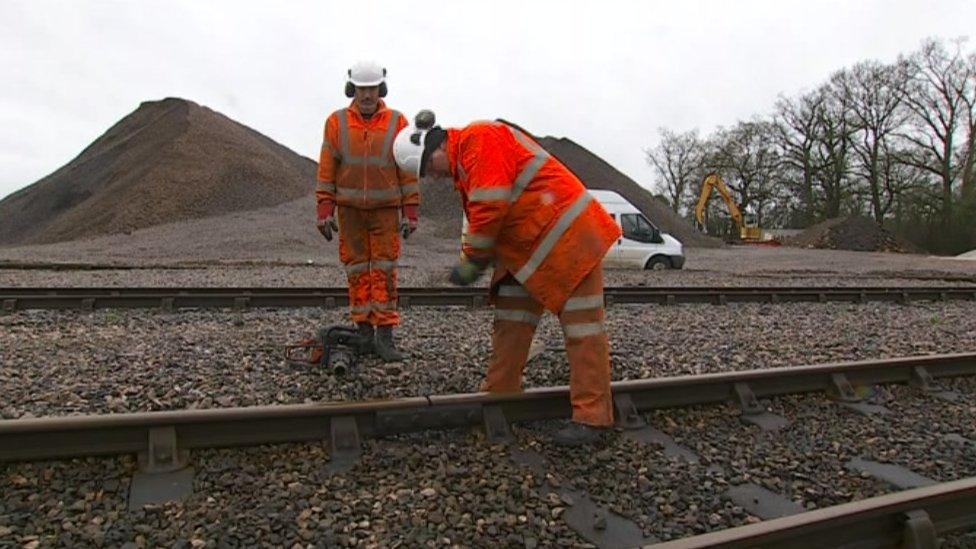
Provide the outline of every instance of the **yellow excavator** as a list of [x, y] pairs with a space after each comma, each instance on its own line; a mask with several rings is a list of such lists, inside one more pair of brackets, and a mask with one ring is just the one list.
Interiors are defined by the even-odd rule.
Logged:
[[705, 226], [704, 220], [706, 207], [713, 188], [717, 190], [729, 209], [730, 214], [738, 229], [741, 242], [746, 243], [761, 243], [766, 241], [762, 229], [758, 227], [755, 218], [752, 214], [748, 214], [744, 217], [735, 202], [728, 188], [721, 177], [716, 173], [710, 173], [704, 179], [700, 196], [695, 211], [695, 218], [700, 229], [704, 230]]

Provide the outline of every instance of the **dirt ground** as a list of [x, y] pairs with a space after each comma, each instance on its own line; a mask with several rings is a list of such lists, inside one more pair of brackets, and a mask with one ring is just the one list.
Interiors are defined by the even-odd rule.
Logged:
[[[248, 234], [234, 240], [204, 220], [192, 223], [178, 234], [149, 246], [150, 239], [140, 231], [127, 238], [109, 237], [73, 243], [23, 248], [0, 248], [0, 286], [267, 286], [344, 286], [346, 277], [339, 264], [335, 243], [327, 243], [311, 231], [299, 231], [288, 239], [285, 226], [280, 234]], [[608, 269], [605, 273], [606, 285], [679, 286], [886, 286], [931, 284], [976, 285], [976, 262], [920, 255], [793, 248], [789, 247], [733, 246], [716, 249], [686, 248], [687, 263], [681, 271], [655, 271]], [[399, 285], [419, 287], [447, 285], [447, 274], [458, 256], [458, 242], [419, 234], [404, 244], [400, 262]], [[224, 241], [221, 245], [207, 245], [211, 240]]]

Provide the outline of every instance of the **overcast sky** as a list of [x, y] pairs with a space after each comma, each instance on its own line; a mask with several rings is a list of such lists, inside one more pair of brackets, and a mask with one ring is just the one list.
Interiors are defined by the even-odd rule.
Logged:
[[66, 163], [141, 102], [175, 95], [206, 105], [317, 161], [324, 116], [349, 101], [342, 94], [345, 70], [358, 59], [375, 59], [389, 68], [389, 105], [411, 115], [421, 108], [433, 107], [442, 125], [462, 125], [473, 120], [505, 117], [536, 133], [570, 137], [601, 156], [646, 187], [654, 181], [642, 150], [653, 145], [660, 125], [681, 131], [697, 128], [705, 135], [719, 126], [770, 111], [779, 93], [791, 95], [821, 83], [832, 71], [865, 59], [891, 60], [918, 47], [925, 37], [953, 38], [968, 35], [976, 18], [976, 1], [969, 0], [569, 1], [478, 1], [314, 2], [190, 1], [0, 0], [0, 198], [37, 180]]

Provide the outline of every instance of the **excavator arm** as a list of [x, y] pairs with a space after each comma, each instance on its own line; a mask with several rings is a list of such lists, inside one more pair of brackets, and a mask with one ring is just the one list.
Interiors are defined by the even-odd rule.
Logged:
[[720, 176], [715, 173], [710, 173], [706, 177], [703, 183], [701, 193], [695, 209], [695, 218], [700, 226], [704, 226], [704, 212], [713, 187], [718, 191], [729, 209], [732, 218], [741, 232], [744, 227], [743, 217], [732, 196], [728, 188]]

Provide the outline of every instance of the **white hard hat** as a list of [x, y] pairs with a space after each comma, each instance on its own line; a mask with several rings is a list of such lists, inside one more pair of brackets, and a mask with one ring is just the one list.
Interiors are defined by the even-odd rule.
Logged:
[[348, 80], [355, 86], [362, 87], [377, 86], [385, 81], [386, 69], [382, 67], [377, 63], [372, 61], [360, 61], [353, 65], [347, 72]]
[[[435, 116], [433, 112], [428, 110], [422, 110], [416, 115], [414, 123], [403, 128], [397, 135], [393, 144], [393, 151], [395, 162], [401, 170], [419, 177], [423, 175], [421, 171], [423, 163], [426, 159], [424, 154], [428, 135], [432, 129], [435, 129]], [[437, 131], [443, 132], [438, 126]]]
[[401, 130], [397, 135], [393, 144], [393, 151], [395, 162], [400, 169], [409, 174], [420, 177], [420, 169], [423, 157], [424, 145], [424, 141], [428, 130], [419, 130], [415, 125], [408, 125]]

